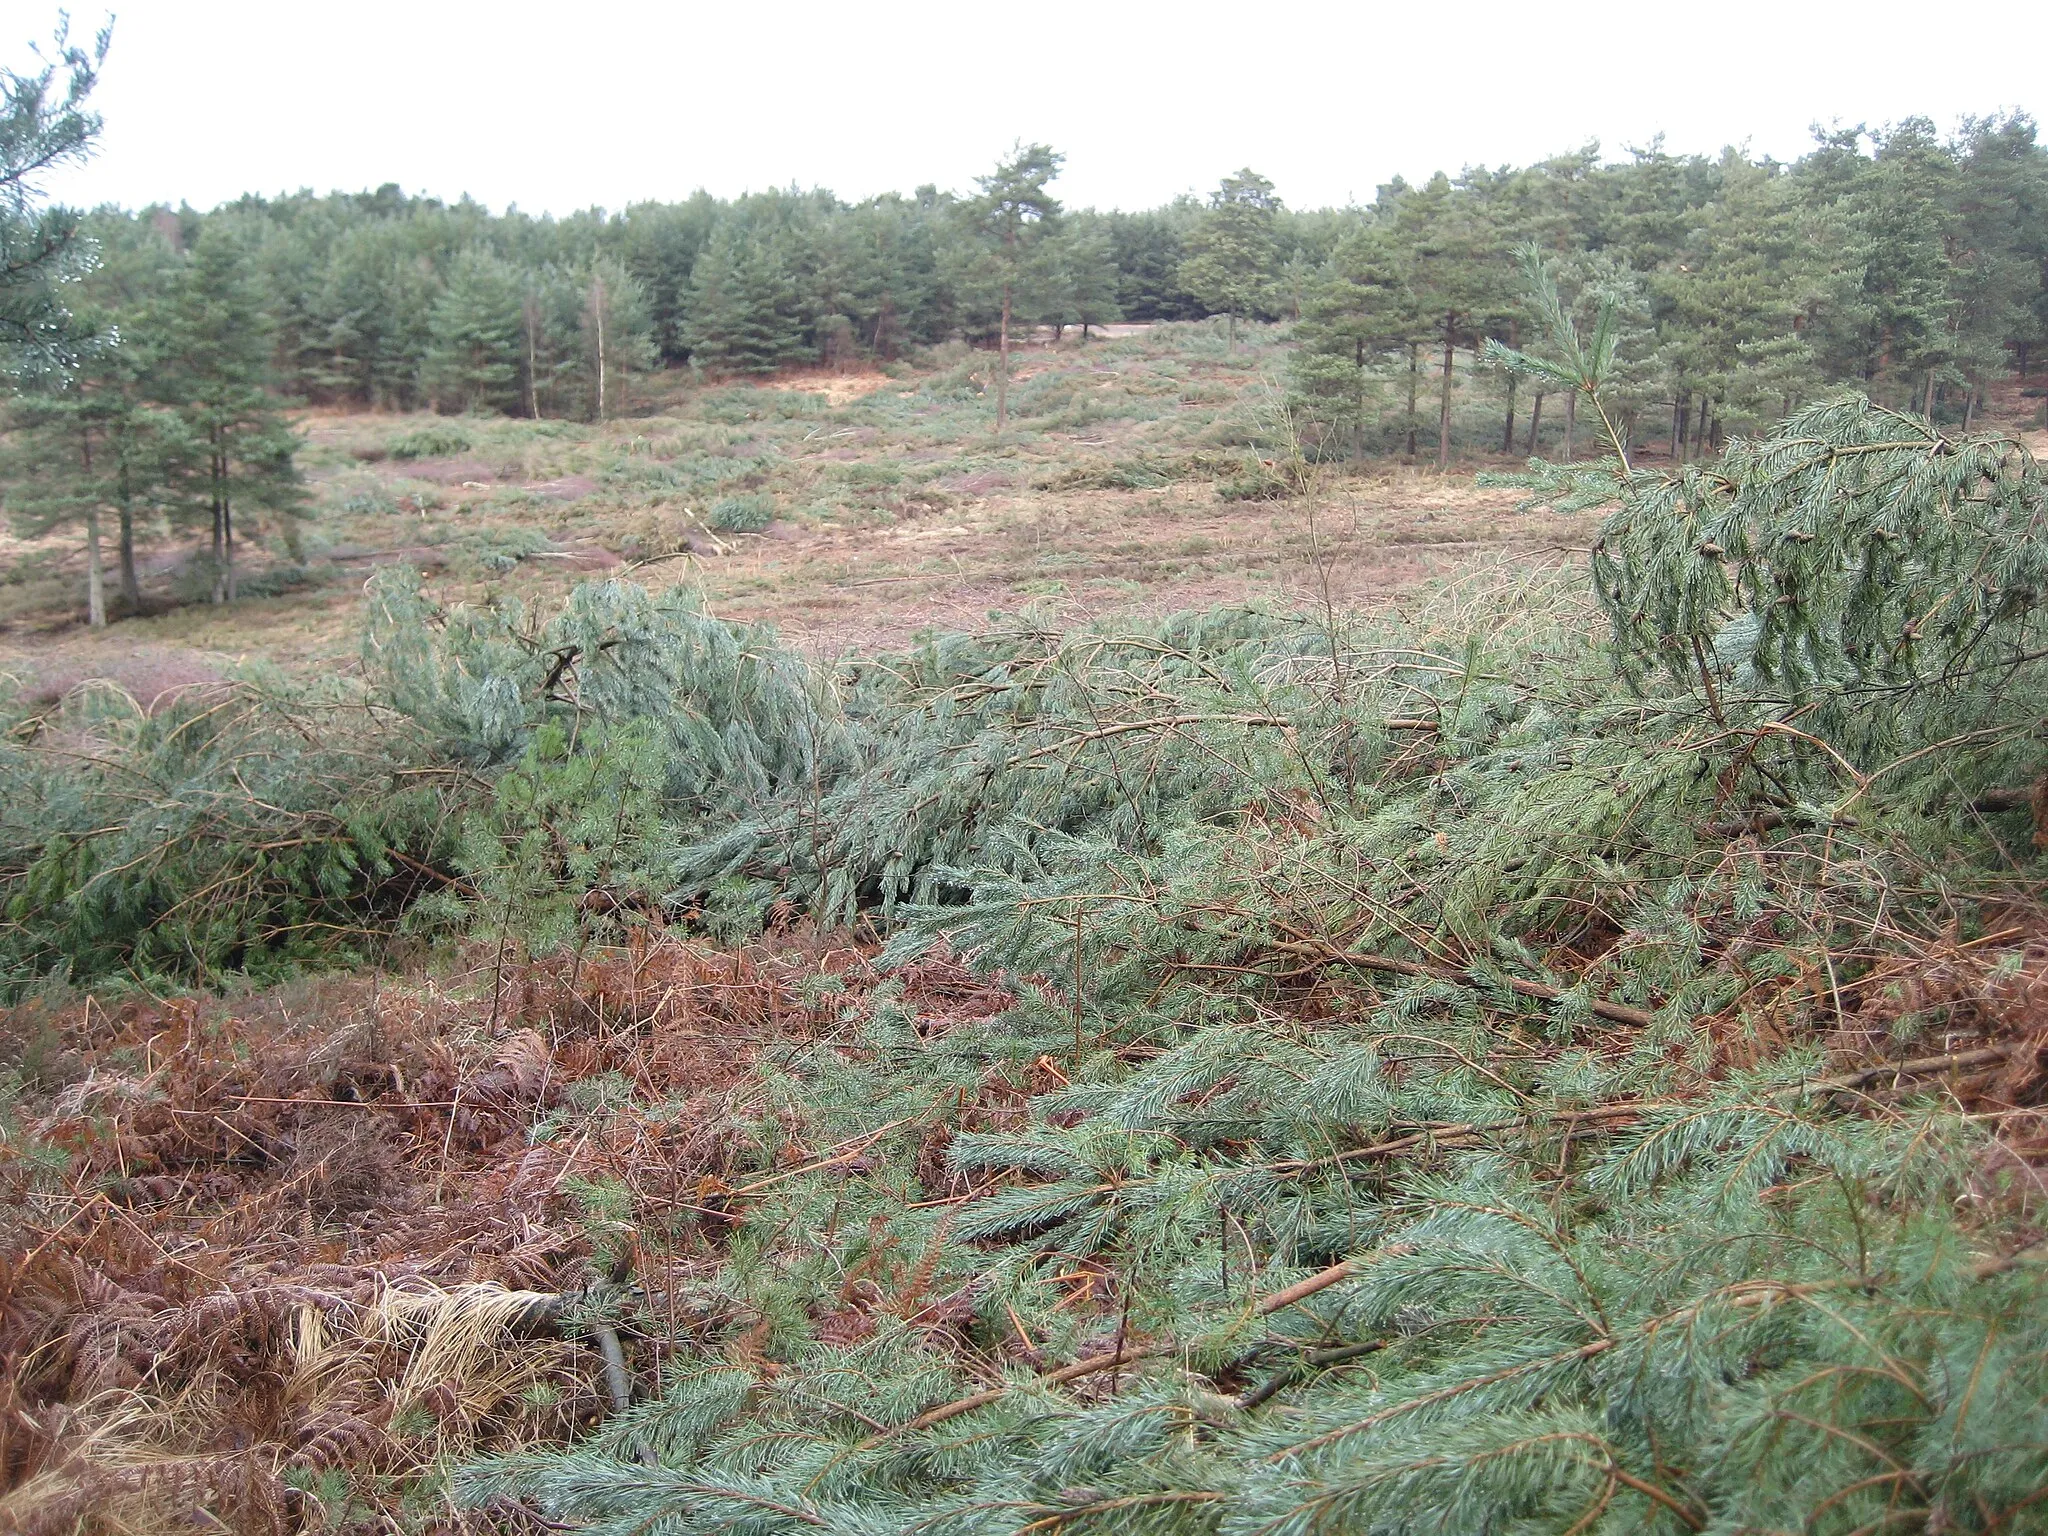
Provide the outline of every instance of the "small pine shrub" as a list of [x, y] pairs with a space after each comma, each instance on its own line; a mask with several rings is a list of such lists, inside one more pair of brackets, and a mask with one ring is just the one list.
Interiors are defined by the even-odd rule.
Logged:
[[706, 515], [706, 525], [716, 532], [731, 534], [759, 533], [775, 519], [776, 501], [770, 493], [756, 492], [722, 497], [713, 502]]
[[1260, 463], [1245, 473], [1220, 481], [1216, 488], [1219, 499], [1229, 502], [1257, 502], [1283, 500], [1289, 493], [1286, 481]]
[[360, 490], [349, 495], [342, 503], [341, 510], [346, 515], [370, 515], [376, 516], [397, 514], [401, 509], [398, 499], [380, 488]]
[[523, 560], [550, 548], [550, 541], [538, 530], [522, 524], [481, 529], [462, 534], [450, 541], [447, 548], [458, 564], [466, 564], [481, 572], [501, 574], [514, 568]]
[[442, 423], [434, 423], [403, 434], [390, 444], [390, 457], [406, 461], [454, 456], [471, 450], [473, 443], [469, 434], [459, 427]]

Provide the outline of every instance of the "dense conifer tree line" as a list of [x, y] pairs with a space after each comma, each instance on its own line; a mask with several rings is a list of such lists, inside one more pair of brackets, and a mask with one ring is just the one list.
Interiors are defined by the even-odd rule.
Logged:
[[[307, 401], [596, 417], [602, 332], [608, 370], [694, 365], [719, 375], [892, 357], [953, 335], [996, 344], [1006, 308], [1016, 329], [1207, 317], [1300, 321], [1299, 395], [1354, 439], [1376, 421], [1388, 438], [1449, 447], [1443, 380], [1490, 338], [1513, 346], [1525, 326], [1516, 251], [1528, 244], [1550, 253], [1583, 308], [1610, 297], [1646, 344], [1622, 405], [1635, 433], [1685, 458], [1837, 381], [1961, 420], [1978, 410], [1986, 381], [2036, 359], [2048, 337], [2048, 158], [2026, 116], [1971, 120], [1946, 138], [1927, 120], [1827, 134], [1797, 163], [1640, 150], [1609, 160], [1593, 146], [1522, 168], [1483, 168], [1383, 186], [1369, 207], [1294, 211], [1250, 168], [1226, 176], [1212, 197], [1134, 213], [1062, 209], [1041, 174], [1031, 240], [991, 257], [989, 200], [1018, 166], [1058, 167], [1050, 149], [1022, 145], [979, 189], [955, 195], [930, 186], [850, 204], [823, 190], [784, 189], [547, 218], [400, 192], [249, 197], [215, 210], [99, 210], [84, 227], [108, 251], [154, 243], [185, 260], [211, 241], [240, 251], [270, 344], [275, 391]], [[1546, 402], [1499, 382], [1503, 449], [1521, 445]]]

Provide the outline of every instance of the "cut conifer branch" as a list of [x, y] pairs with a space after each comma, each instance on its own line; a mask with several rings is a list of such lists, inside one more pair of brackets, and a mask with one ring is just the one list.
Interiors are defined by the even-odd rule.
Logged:
[[[1565, 990], [1520, 978], [1496, 977], [1448, 966], [1436, 966], [1365, 951], [1349, 950], [1321, 941], [1274, 941], [1269, 947], [1281, 952], [1303, 956], [1318, 966], [1335, 966], [1440, 981], [1482, 992], [1505, 988], [1518, 996], [1555, 1004], [1566, 996]], [[1655, 1023], [1653, 1012], [1598, 998], [1588, 1000], [1588, 1010], [1599, 1017], [1641, 1029]]]

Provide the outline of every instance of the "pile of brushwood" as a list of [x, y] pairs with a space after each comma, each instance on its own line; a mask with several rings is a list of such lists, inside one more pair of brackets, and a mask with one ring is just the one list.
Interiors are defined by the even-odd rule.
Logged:
[[614, 1219], [654, 1248], [687, 1230], [706, 1255], [687, 1283], [615, 1255], [605, 1283], [634, 1401], [568, 1444], [469, 1462], [452, 1483], [472, 1522], [546, 1520], [621, 1532], [1155, 1532], [2017, 1531], [2048, 1528], [2048, 912], [2038, 898], [2048, 831], [2048, 489], [2026, 449], [1840, 398], [1673, 476], [1607, 462], [1531, 472], [1551, 505], [1611, 507], [1590, 574], [1479, 571], [1401, 615], [1213, 615], [1134, 632], [942, 636], [903, 655], [821, 669], [673, 598], [593, 584], [556, 616], [441, 610], [402, 580], [376, 592], [364, 695], [344, 736], [232, 687], [218, 699], [21, 718], [1, 763], [0, 856], [14, 974], [188, 976], [300, 961], [295, 945], [460, 931], [486, 971], [563, 956], [571, 979], [656, 930], [731, 939], [801, 919], [882, 936], [881, 974], [957, 954], [1013, 1003], [947, 1011], [884, 979], [793, 1050], [755, 1061], [762, 1112], [733, 1121], [716, 1185], [627, 1198]]

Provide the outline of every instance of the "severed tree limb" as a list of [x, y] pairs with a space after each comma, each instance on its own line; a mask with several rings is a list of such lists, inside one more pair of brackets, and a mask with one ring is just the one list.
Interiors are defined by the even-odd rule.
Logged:
[[[1565, 996], [1564, 990], [1524, 979], [1508, 977], [1494, 978], [1453, 967], [1432, 965], [1369, 952], [1345, 950], [1321, 940], [1278, 941], [1269, 946], [1281, 952], [1304, 956], [1318, 965], [1340, 965], [1356, 969], [1442, 981], [1480, 991], [1503, 985], [1518, 996], [1555, 1003]], [[1590, 1011], [1598, 1017], [1640, 1028], [1650, 1026], [1655, 1018], [1650, 1011], [1597, 998], [1589, 1002]]]
[[1354, 1160], [1390, 1156], [1422, 1146], [1465, 1146], [1488, 1134], [1525, 1128], [1540, 1123], [1582, 1124], [1617, 1119], [1633, 1119], [1645, 1110], [1671, 1101], [1626, 1101], [1591, 1109], [1519, 1116], [1495, 1122], [1471, 1122], [1421, 1127], [1389, 1139], [1315, 1159], [1299, 1159], [1264, 1165], [1266, 1171], [1278, 1174], [1301, 1173]]
[[[1544, 1124], [1584, 1125], [1633, 1119], [1648, 1111], [1676, 1106], [1681, 1100], [1661, 1099], [1618, 1102], [1586, 1109], [1529, 1114], [1491, 1122], [1470, 1122], [1419, 1127], [1388, 1139], [1316, 1159], [1302, 1159], [1262, 1165], [1274, 1174], [1294, 1174], [1361, 1159], [1392, 1156], [1421, 1147], [1456, 1147], [1469, 1145], [1488, 1135]], [[2009, 1043], [1882, 1064], [1849, 1073], [1801, 1082], [1767, 1096], [1773, 1100], [1852, 1091], [1872, 1083], [1928, 1076], [1998, 1064], [2010, 1058], [2021, 1045]]]
[[1840, 828], [1853, 829], [1860, 825], [1854, 816], [1829, 817], [1804, 814], [1796, 810], [1779, 807], [1765, 807], [1743, 816], [1708, 822], [1706, 830], [1716, 837], [1731, 838], [1789, 827], [1803, 827], [1818, 831]]
[[[1389, 1341], [1380, 1339], [1308, 1352], [1303, 1358], [1303, 1363], [1314, 1368], [1341, 1363], [1383, 1350]], [[1276, 1371], [1264, 1382], [1246, 1391], [1233, 1401], [1235, 1408], [1242, 1412], [1248, 1412], [1262, 1405], [1297, 1379], [1296, 1372], [1288, 1368]]]
[[2015, 788], [1993, 788], [1985, 791], [1972, 801], [1970, 809], [1982, 813], [1995, 813], [2032, 807], [2033, 791], [2030, 787]]
[[[1403, 1244], [1382, 1249], [1361, 1259], [1344, 1261], [1260, 1299], [1254, 1306], [1255, 1315], [1268, 1316], [1292, 1306], [1358, 1273], [1370, 1259], [1405, 1255], [1413, 1250]], [[907, 1422], [869, 1438], [856, 1449], [864, 1451], [895, 1436], [928, 1428], [1003, 1399], [1014, 1389], [1006, 1384], [934, 1407]], [[1063, 1384], [1139, 1360], [1174, 1353], [1178, 1345], [1157, 1344], [1135, 1349], [1126, 1348], [1091, 1356], [1044, 1373], [1039, 1380], [1048, 1385]]]
[[1993, 1065], [2008, 1059], [2020, 1048], [2020, 1043], [2011, 1042], [1958, 1052], [1911, 1059], [1902, 1062], [1884, 1063], [1840, 1076], [1809, 1081], [1779, 1095], [1822, 1093], [1852, 1090], [1883, 1079], [1931, 1075], [1951, 1071]]

